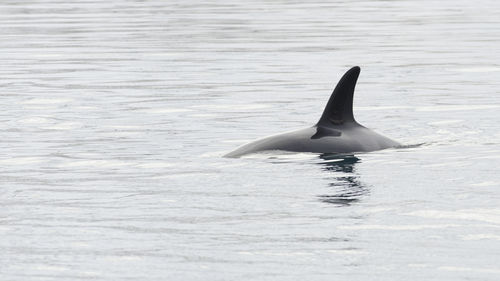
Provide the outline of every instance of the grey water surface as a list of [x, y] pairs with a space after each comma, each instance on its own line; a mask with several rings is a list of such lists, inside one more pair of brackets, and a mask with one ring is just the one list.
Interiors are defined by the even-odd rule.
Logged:
[[[500, 280], [500, 1], [289, 1], [94, 1], [5, 0], [0, 3], [0, 280]], [[334, 85], [343, 73], [354, 64], [362, 67], [355, 97], [355, 116], [360, 123], [410, 147], [343, 156], [280, 153], [260, 154], [238, 159], [222, 158], [225, 153], [255, 138], [312, 125], [319, 118]]]

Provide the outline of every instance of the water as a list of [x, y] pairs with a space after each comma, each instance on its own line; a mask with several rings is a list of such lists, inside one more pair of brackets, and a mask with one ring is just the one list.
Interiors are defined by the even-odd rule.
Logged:
[[[1, 1], [0, 6], [0, 124], [1, 128], [0, 149], [0, 280], [485, 280], [498, 280], [500, 249], [500, 127], [499, 121], [500, 97], [500, 5], [498, 1], [302, 1], [71, 1]], [[240, 159], [224, 159], [221, 155], [254, 138], [311, 125], [317, 120], [338, 78], [353, 64], [363, 67], [355, 97], [355, 115], [362, 124], [405, 144], [419, 146], [326, 159], [310, 154], [263, 154]]]

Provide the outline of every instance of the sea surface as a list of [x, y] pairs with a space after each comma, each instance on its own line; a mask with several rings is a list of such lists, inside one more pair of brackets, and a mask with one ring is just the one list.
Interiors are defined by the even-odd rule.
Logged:
[[[500, 2], [491, 0], [465, 1], [296, 1], [290, 0], [264, 1], [90, 1], [6, 0], [0, 3], [0, 280], [486, 280], [500, 279]], [[342, 73], [356, 64], [362, 68], [355, 95], [355, 117], [360, 123], [407, 146], [403, 148], [330, 157], [312, 154], [264, 153], [237, 159], [222, 158], [224, 154], [253, 139], [314, 124], [318, 120], [332, 90]]]

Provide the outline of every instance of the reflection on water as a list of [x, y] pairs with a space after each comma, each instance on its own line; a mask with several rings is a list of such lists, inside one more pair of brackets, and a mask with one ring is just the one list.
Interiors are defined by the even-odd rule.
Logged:
[[355, 164], [361, 160], [353, 155], [324, 154], [319, 157], [326, 161], [319, 163], [325, 171], [329, 171], [333, 172], [329, 186], [331, 190], [328, 194], [319, 195], [319, 200], [323, 202], [340, 206], [348, 206], [353, 203], [358, 202], [360, 198], [369, 193], [369, 189], [359, 180], [359, 176], [355, 172]]

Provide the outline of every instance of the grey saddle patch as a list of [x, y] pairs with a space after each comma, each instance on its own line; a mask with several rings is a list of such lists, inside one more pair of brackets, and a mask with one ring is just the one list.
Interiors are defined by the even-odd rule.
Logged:
[[325, 137], [340, 137], [342, 133], [340, 131], [333, 129], [320, 126], [319, 125], [316, 129], [316, 135], [315, 133], [312, 137], [311, 135], [311, 139], [319, 139]]

